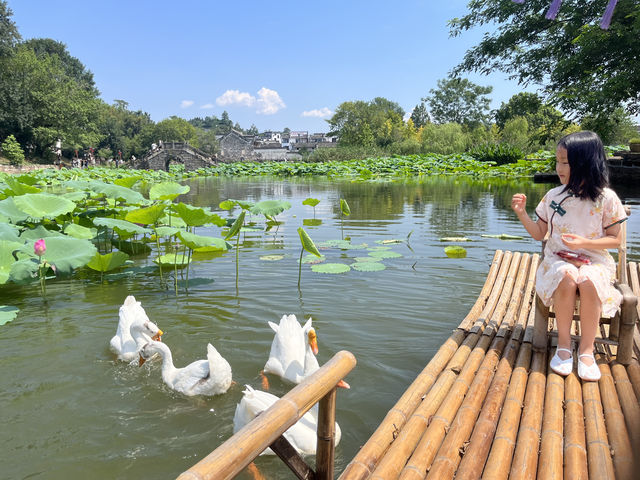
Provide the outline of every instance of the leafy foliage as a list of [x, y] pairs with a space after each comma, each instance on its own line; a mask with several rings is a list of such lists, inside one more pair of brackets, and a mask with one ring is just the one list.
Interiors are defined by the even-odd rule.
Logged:
[[0, 150], [4, 156], [10, 161], [11, 165], [21, 165], [24, 160], [24, 153], [19, 143], [18, 143], [13, 135], [9, 135], [0, 146]]
[[465, 78], [449, 77], [451, 78], [438, 80], [436, 89], [430, 89], [430, 95], [423, 99], [429, 106], [434, 122], [442, 124], [452, 122], [473, 127], [477, 125], [487, 123], [489, 118], [490, 98], [486, 96], [492, 92], [493, 88], [489, 86], [485, 87], [477, 85]]
[[487, 144], [476, 147], [470, 150], [469, 154], [475, 159], [482, 162], [493, 162], [497, 165], [502, 165], [516, 162], [519, 160], [524, 158], [524, 153], [518, 147], [505, 143], [501, 143], [497, 144]]

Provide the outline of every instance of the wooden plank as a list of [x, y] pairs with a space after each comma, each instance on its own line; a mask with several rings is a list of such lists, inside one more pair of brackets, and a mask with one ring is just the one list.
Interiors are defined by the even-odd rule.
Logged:
[[609, 444], [600, 395], [600, 391], [597, 382], [582, 382], [582, 388], [583, 404], [585, 419], [585, 429], [587, 445], [588, 466], [590, 479], [607, 480], [615, 480], [615, 474]]
[[565, 410], [564, 431], [565, 437], [563, 457], [564, 455], [564, 478], [575, 480], [589, 480], [588, 471], [584, 416], [581, 385], [575, 369], [572, 373], [565, 378], [564, 387], [564, 400]]
[[[629, 435], [634, 456], [636, 463], [640, 460], [640, 407], [627, 373], [627, 371], [623, 365], [614, 361], [611, 365], [611, 370], [613, 375], [618, 396]], [[640, 465], [636, 465], [636, 471], [640, 469]]]
[[317, 480], [333, 480], [334, 474], [335, 423], [336, 401], [336, 387], [321, 399], [319, 403], [319, 408], [317, 428], [316, 474]]
[[284, 436], [280, 436], [269, 446], [277, 456], [285, 463], [298, 479], [303, 480], [314, 480], [316, 477], [314, 471], [310, 468], [292, 445], [288, 441]]
[[488, 299], [483, 309], [478, 318], [469, 330], [472, 333], [478, 331], [478, 329], [483, 328], [489, 318], [491, 318], [496, 307], [502, 297], [503, 289], [506, 280], [510, 270], [513, 253], [507, 250], [504, 254], [496, 279]]
[[563, 421], [564, 379], [549, 369], [547, 377], [542, 425], [540, 451], [538, 467], [538, 479], [543, 480], [554, 480], [563, 478], [563, 437], [564, 439]]

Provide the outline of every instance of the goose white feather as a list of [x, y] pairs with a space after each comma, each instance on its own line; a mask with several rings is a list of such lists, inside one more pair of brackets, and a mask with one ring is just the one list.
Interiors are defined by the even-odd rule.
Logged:
[[188, 396], [201, 395], [211, 396], [226, 393], [232, 382], [232, 373], [231, 366], [217, 351], [211, 344], [207, 344], [207, 360], [198, 360], [182, 368], [176, 368], [173, 363], [172, 353], [169, 347], [161, 342], [151, 341], [144, 345], [140, 352], [140, 358], [147, 359], [157, 352], [162, 358], [162, 378], [166, 385], [170, 388]]
[[140, 302], [136, 301], [135, 296], [128, 296], [119, 310], [119, 321], [116, 333], [110, 341], [110, 349], [116, 354], [118, 359], [128, 362], [132, 362], [138, 358], [139, 352], [143, 345], [153, 339], [159, 339], [163, 332], [149, 319]]
[[294, 383], [299, 383], [308, 375], [318, 370], [319, 366], [316, 358], [317, 348], [316, 334], [312, 324], [312, 318], [308, 319], [304, 326], [300, 325], [295, 315], [283, 315], [278, 326], [272, 322], [267, 322], [276, 333], [272, 342], [269, 358], [264, 366], [264, 372], [274, 374]]
[[[317, 432], [318, 408], [317, 403], [313, 408], [306, 413], [299, 421], [288, 429], [283, 435], [300, 454], [311, 455], [316, 454], [317, 444]], [[236, 408], [234, 418], [234, 434], [254, 419], [257, 415], [266, 410], [280, 398], [265, 391], [255, 390], [250, 386], [246, 384], [246, 390], [243, 391], [243, 397]], [[336, 421], [335, 428], [335, 445], [339, 444], [341, 437], [341, 429]], [[267, 449], [261, 454], [266, 455], [272, 455], [275, 453], [271, 449]]]

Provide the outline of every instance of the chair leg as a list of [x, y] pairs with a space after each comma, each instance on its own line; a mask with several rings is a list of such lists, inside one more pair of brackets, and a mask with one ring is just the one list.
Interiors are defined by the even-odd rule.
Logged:
[[619, 284], [618, 287], [623, 294], [623, 298], [620, 315], [620, 322], [619, 343], [616, 360], [625, 366], [631, 363], [633, 352], [633, 336], [634, 329], [638, 320], [638, 313], [636, 307], [638, 299], [633, 293], [630, 287], [625, 284]]
[[539, 296], [536, 293], [535, 300], [535, 308], [534, 329], [532, 343], [534, 349], [539, 350], [547, 350], [548, 329], [549, 307], [545, 306]]

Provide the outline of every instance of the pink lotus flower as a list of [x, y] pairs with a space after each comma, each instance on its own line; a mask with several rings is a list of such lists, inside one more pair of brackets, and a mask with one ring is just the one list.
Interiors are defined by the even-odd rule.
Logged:
[[34, 252], [37, 256], [41, 256], [45, 253], [46, 249], [45, 241], [44, 239], [40, 239], [35, 242], [34, 247]]

